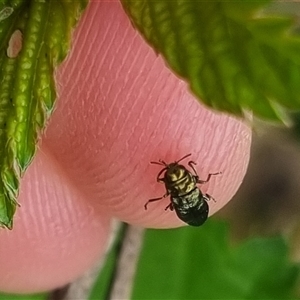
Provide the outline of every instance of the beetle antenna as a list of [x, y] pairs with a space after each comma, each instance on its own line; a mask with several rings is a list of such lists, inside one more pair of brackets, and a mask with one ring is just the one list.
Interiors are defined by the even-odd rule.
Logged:
[[163, 161], [160, 160], [159, 162], [152, 161], [149, 163], [154, 164], [165, 166], [167, 166], [167, 164]]
[[175, 162], [178, 163], [183, 160], [192, 155], [190, 154], [192, 153], [188, 154], [183, 157], [177, 161]]

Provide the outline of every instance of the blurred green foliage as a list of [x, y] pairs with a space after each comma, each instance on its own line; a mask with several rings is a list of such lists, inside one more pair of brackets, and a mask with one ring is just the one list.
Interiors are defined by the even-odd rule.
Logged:
[[289, 261], [287, 244], [282, 237], [262, 238], [252, 238], [239, 245], [231, 245], [228, 236], [228, 227], [222, 223], [210, 219], [204, 226], [199, 228], [187, 227], [169, 230], [148, 230], [145, 236], [145, 240], [136, 275], [133, 292], [132, 299], [243, 299], [293, 299], [293, 292], [300, 273], [300, 266]]
[[112, 287], [114, 283], [116, 273], [118, 261], [122, 247], [123, 242], [129, 225], [125, 223], [122, 223], [117, 233], [113, 244], [109, 252], [106, 256], [105, 262], [99, 274], [96, 279], [94, 284], [89, 294], [89, 300], [100, 299], [110, 299], [110, 294]]
[[0, 300], [46, 300], [47, 298], [47, 294], [38, 294], [26, 295], [8, 294], [0, 293]]

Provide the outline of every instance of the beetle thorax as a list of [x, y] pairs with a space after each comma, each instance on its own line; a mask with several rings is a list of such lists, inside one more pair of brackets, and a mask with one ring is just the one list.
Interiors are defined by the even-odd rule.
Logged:
[[165, 181], [169, 183], [174, 183], [186, 176], [187, 171], [185, 167], [176, 163], [173, 163], [169, 165], [164, 176], [165, 177]]
[[195, 189], [196, 187], [196, 180], [194, 176], [183, 166], [176, 163], [169, 164], [164, 176], [164, 180], [166, 187], [166, 188], [171, 196], [176, 197], [180, 197], [189, 193]]

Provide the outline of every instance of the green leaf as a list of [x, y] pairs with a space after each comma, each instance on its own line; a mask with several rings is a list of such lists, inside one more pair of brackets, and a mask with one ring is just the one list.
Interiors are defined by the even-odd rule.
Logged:
[[[195, 95], [210, 107], [242, 116], [245, 110], [252, 110], [257, 116], [273, 120], [283, 120], [282, 107], [300, 110], [300, 45], [299, 30], [291, 17], [280, 15], [280, 8], [276, 14], [262, 10], [272, 1], [189, 1], [183, 0], [171, 1], [167, 0], [153, 1], [142, 0], [138, 1], [122, 0], [123, 6], [133, 23], [155, 50], [163, 55], [169, 65], [177, 74], [188, 82]], [[285, 3], [281, 6], [296, 5], [291, 3]]]
[[110, 295], [111, 293], [117, 272], [118, 262], [120, 258], [120, 252], [121, 254], [123, 244], [129, 225], [125, 223], [121, 223], [119, 228], [114, 240], [114, 242], [108, 253], [107, 253], [105, 257], [105, 261], [92, 287], [88, 298], [89, 300], [100, 299], [111, 299]]
[[290, 262], [288, 258], [288, 248], [283, 238], [279, 237], [269, 238], [256, 238], [249, 240], [238, 246], [230, 245], [227, 228], [223, 223], [214, 221], [210, 219], [204, 226], [199, 228], [187, 227], [169, 230], [147, 230], [145, 237], [144, 246], [141, 254], [134, 285], [132, 299], [246, 299], [292, 299], [292, 291], [296, 284], [297, 278], [300, 274], [300, 267]]
[[[33, 158], [36, 148], [39, 131], [43, 129], [53, 109], [54, 103], [56, 97], [53, 70], [67, 55], [70, 44], [70, 35], [82, 11], [87, 4], [87, 0], [70, 1], [66, 0], [57, 1], [53, 0], [44, 1], [34, 0], [0, 0], [0, 134], [0, 225], [12, 228], [12, 221], [16, 208], [20, 179]], [[15, 32], [19, 32], [22, 36], [22, 46], [20, 52], [13, 55], [8, 55], [7, 50], [9, 43]]]
[[47, 294], [36, 294], [26, 295], [8, 294], [0, 293], [0, 300], [47, 300], [48, 296]]

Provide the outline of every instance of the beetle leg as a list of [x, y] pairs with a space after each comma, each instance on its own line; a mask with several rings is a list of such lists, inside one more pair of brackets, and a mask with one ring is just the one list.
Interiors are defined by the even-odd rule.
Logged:
[[215, 203], [216, 201], [213, 197], [208, 194], [204, 194], [204, 195], [206, 199], [204, 200], [208, 201], [213, 200]]
[[174, 208], [172, 202], [170, 202], [170, 203], [165, 209], [165, 211], [169, 209], [172, 211], [174, 210]]
[[160, 176], [167, 168], [164, 168], [158, 173], [157, 178], [157, 182], [164, 182], [164, 178], [162, 177], [161, 179]]
[[157, 182], [162, 183], [164, 183], [164, 177], [159, 178], [158, 176], [157, 181]]
[[199, 178], [197, 172], [194, 167], [195, 166], [192, 166], [197, 164], [193, 161], [189, 161], [188, 164], [192, 169], [194, 171], [196, 179], [198, 179]]
[[150, 202], [153, 202], [158, 201], [162, 199], [168, 197], [166, 196], [170, 196], [169, 195], [168, 191], [166, 194], [161, 197], [148, 200], [145, 204], [144, 207], [146, 211], [147, 209], [147, 207]]
[[214, 175], [222, 174], [222, 172], [218, 172], [216, 173], [209, 173], [209, 174], [206, 180], [199, 180], [201, 179], [197, 178], [197, 183], [203, 184], [208, 182], [213, 174]]

